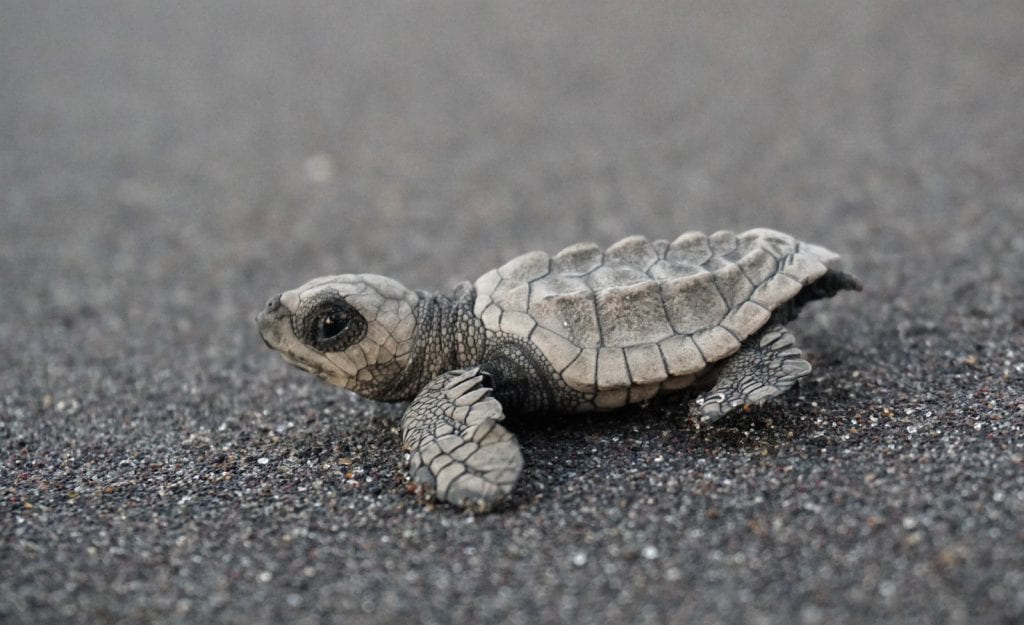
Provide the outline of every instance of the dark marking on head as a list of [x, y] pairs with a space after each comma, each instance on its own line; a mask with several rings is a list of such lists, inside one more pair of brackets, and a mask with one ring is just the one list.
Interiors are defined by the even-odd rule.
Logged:
[[302, 302], [292, 317], [292, 329], [296, 337], [309, 347], [321, 353], [337, 352], [342, 351], [363, 339], [367, 331], [367, 320], [337, 292], [332, 290], [324, 290], [311, 298]]

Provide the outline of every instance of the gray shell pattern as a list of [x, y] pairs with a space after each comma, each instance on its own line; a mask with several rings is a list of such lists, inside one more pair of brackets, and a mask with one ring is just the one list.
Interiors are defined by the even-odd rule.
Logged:
[[635, 236], [623, 239], [603, 251], [594, 243], [573, 244], [553, 256], [540, 251], [524, 254], [481, 276], [475, 283], [477, 293], [474, 311], [489, 331], [522, 337], [537, 346], [570, 388], [586, 393], [665, 383], [684, 386], [709, 365], [736, 353], [744, 339], [758, 331], [770, 318], [771, 312], [838, 263], [838, 255], [822, 247], [801, 242], [786, 234], [767, 229], [756, 229], [737, 234], [723, 230], [710, 235], [687, 231], [671, 242]]

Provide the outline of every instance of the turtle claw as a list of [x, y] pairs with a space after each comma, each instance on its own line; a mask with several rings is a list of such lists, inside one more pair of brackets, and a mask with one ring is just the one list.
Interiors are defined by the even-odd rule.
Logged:
[[695, 401], [700, 413], [700, 423], [707, 424], [713, 423], [730, 412], [739, 405], [742, 405], [742, 400], [737, 400], [727, 401], [727, 397], [725, 393], [721, 392], [717, 392], [699, 396]]

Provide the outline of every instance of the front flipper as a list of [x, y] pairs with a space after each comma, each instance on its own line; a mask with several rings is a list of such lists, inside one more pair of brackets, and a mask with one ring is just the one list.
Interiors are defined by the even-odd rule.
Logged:
[[488, 509], [511, 491], [523, 467], [523, 458], [515, 436], [498, 423], [504, 416], [501, 404], [490, 395], [490, 389], [482, 385], [483, 377], [478, 367], [446, 372], [428, 383], [412, 402], [400, 421], [403, 444], [410, 451], [409, 472], [413, 482], [442, 501], [483, 510]]
[[802, 358], [801, 350], [794, 345], [794, 338], [783, 326], [775, 325], [748, 339], [737, 352], [724, 362], [717, 381], [713, 388], [695, 399], [703, 423], [712, 423], [739, 407], [747, 404], [757, 405], [786, 391], [799, 379], [811, 372], [811, 365]]

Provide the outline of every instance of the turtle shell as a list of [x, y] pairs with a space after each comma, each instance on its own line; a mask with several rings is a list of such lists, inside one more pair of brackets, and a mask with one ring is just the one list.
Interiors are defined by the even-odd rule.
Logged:
[[769, 319], [772, 311], [796, 295], [802, 287], [822, 276], [839, 258], [833, 252], [769, 229], [757, 229], [738, 234], [723, 230], [710, 235], [688, 231], [671, 242], [637, 236], [625, 238], [602, 251], [595, 243], [578, 243], [550, 256], [543, 252], [528, 252], [477, 279], [474, 311], [489, 331], [521, 337], [535, 344], [570, 387], [585, 394], [642, 386], [654, 389], [660, 384], [689, 379], [711, 364], [736, 353], [744, 339], [758, 331]]

